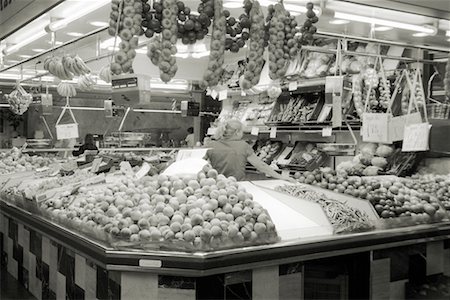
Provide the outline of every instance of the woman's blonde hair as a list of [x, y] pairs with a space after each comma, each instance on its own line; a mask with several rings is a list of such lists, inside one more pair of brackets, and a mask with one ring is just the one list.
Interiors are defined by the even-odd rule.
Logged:
[[230, 119], [222, 122], [217, 126], [216, 131], [213, 137], [217, 140], [225, 139], [225, 140], [233, 138], [238, 133], [242, 131], [243, 131], [243, 123], [238, 120], [234, 119]]

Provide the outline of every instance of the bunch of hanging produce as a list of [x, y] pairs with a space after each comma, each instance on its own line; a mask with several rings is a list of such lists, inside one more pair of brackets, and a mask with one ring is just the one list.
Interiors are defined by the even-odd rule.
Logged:
[[78, 88], [82, 90], [83, 91], [87, 91], [92, 90], [92, 89], [96, 82], [95, 81], [92, 76], [88, 75], [83, 75], [79, 77], [77, 83]]
[[302, 27], [300, 28], [301, 36], [298, 41], [299, 45], [310, 45], [312, 44], [314, 39], [314, 35], [317, 31], [317, 27], [314, 24], [318, 22], [319, 18], [318, 18], [313, 10], [314, 6], [314, 4], [310, 2], [306, 4], [306, 6], [307, 10], [306, 15], [307, 18], [304, 23]]
[[226, 26], [226, 31], [225, 50], [227, 50], [235, 53], [239, 52], [240, 49], [244, 47], [246, 42], [249, 38], [249, 34], [248, 30], [249, 30], [251, 24], [249, 20], [249, 16], [245, 13], [241, 14], [238, 20], [232, 16], [228, 10], [224, 10], [224, 14], [226, 18], [227, 25]]
[[333, 228], [335, 233], [340, 233], [360, 231], [366, 231], [371, 229], [374, 227], [371, 223], [369, 217], [366, 213], [359, 210], [339, 201], [327, 198], [323, 193], [316, 192], [303, 185], [286, 185], [276, 187], [276, 190], [293, 196], [302, 199], [317, 203], [320, 205], [327, 216]]
[[251, 24], [249, 35], [249, 43], [248, 62], [243, 77], [240, 81], [240, 87], [246, 90], [258, 84], [265, 61], [263, 57], [264, 51], [265, 31], [264, 16], [262, 12], [261, 7], [257, 0], [252, 3], [248, 0], [244, 1], [244, 8], [249, 15]]
[[268, 31], [269, 37], [268, 42], [270, 69], [269, 75], [271, 79], [277, 79], [284, 76], [289, 65], [290, 60], [295, 58], [298, 52], [297, 44], [294, 38], [297, 31], [297, 23], [294, 16], [291, 16], [282, 3], [268, 6]]
[[110, 64], [107, 65], [102, 67], [99, 72], [99, 78], [104, 81], [108, 83], [110, 83], [112, 79], [112, 75], [111, 71]]
[[210, 56], [207, 69], [204, 75], [204, 81], [202, 85], [205, 87], [212, 87], [217, 85], [222, 78], [224, 70], [223, 66], [224, 60], [225, 43], [226, 25], [226, 19], [225, 15], [223, 11], [223, 5], [222, 0], [216, 0], [214, 7], [214, 17], [210, 47]]
[[63, 55], [62, 57], [56, 56], [50, 56], [46, 58], [43, 63], [43, 67], [51, 74], [57, 77], [62, 80], [72, 80], [74, 76], [79, 76], [88, 74], [92, 71], [81, 58], [79, 55]]
[[133, 73], [132, 67], [132, 63], [136, 55], [135, 49], [138, 47], [138, 35], [142, 35], [143, 31], [141, 27], [143, 7], [141, 0], [126, 0], [122, 1], [116, 0], [112, 0], [109, 26], [108, 32], [110, 35], [120, 39], [119, 47], [119, 51], [115, 52], [113, 56], [113, 61], [110, 66], [111, 72], [116, 75], [123, 73]]
[[19, 84], [9, 95], [5, 95], [4, 97], [8, 103], [12, 112], [17, 115], [21, 115], [25, 113], [28, 109], [28, 108], [32, 101], [32, 95], [26, 92]]
[[161, 4], [162, 14], [162, 29], [161, 34], [153, 37], [147, 44], [147, 55], [153, 64], [157, 66], [160, 70], [160, 77], [163, 82], [169, 82], [175, 75], [178, 69], [175, 56], [174, 56], [177, 52], [176, 46], [178, 30], [177, 19], [177, 15], [179, 8], [175, 0], [168, 0], [161, 3], [157, 2], [154, 3], [154, 7], [160, 8], [159, 4]]
[[450, 100], [450, 54], [449, 54], [447, 62], [445, 71], [444, 84], [445, 93], [448, 101]]
[[76, 96], [76, 90], [75, 85], [68, 82], [65, 82], [63, 81], [58, 84], [57, 89], [58, 94], [64, 97], [72, 97]]
[[[183, 44], [193, 44], [200, 40], [203, 40], [208, 33], [208, 29], [211, 24], [211, 20], [214, 15], [214, 0], [202, 0], [197, 9], [198, 14], [192, 13], [190, 7], [186, 6], [184, 2], [180, 1], [176, 1], [177, 10], [176, 13], [176, 22], [178, 29], [177, 38], [180, 38]], [[163, 31], [163, 20], [165, 17], [163, 13], [164, 9], [163, 5], [163, 1], [154, 1], [152, 6], [148, 5], [147, 0], [142, 0], [143, 5], [142, 20], [142, 26], [146, 37], [150, 38]]]

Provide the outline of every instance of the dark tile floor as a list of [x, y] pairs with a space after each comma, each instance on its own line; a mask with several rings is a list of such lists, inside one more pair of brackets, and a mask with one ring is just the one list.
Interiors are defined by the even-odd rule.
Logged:
[[32, 295], [16, 280], [8, 273], [7, 274], [6, 268], [1, 267], [0, 278], [0, 300], [15, 299], [32, 300], [37, 299]]

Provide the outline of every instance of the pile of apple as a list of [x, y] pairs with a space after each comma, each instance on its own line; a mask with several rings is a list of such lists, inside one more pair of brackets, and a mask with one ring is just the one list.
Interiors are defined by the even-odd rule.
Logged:
[[431, 221], [439, 221], [445, 218], [446, 214], [445, 210], [441, 207], [437, 198], [427, 193], [418, 191], [409, 187], [400, 181], [395, 181], [391, 179], [375, 179], [356, 176], [350, 176], [335, 171], [329, 168], [321, 168], [311, 172], [297, 173], [295, 175], [299, 182], [315, 185], [319, 187], [370, 201], [381, 218], [393, 218], [407, 216], [412, 217], [415, 222], [424, 223]]
[[422, 193], [426, 193], [435, 195], [444, 207], [446, 210], [450, 210], [450, 175], [441, 175], [427, 174], [425, 175], [413, 175], [410, 180], [405, 181], [405, 185], [409, 188], [416, 190]]
[[0, 153], [0, 175], [19, 172], [31, 171], [37, 168], [44, 167], [49, 165], [55, 162], [55, 159], [51, 157], [31, 156], [27, 154], [23, 154], [18, 148], [15, 147], [10, 150], [11, 151]]
[[123, 242], [142, 247], [160, 245], [169, 249], [182, 245], [182, 249], [207, 250], [272, 242], [278, 240], [275, 227], [267, 211], [252, 199], [252, 195], [239, 185], [233, 177], [225, 177], [207, 165], [197, 176], [179, 177], [168, 177], [164, 175], [146, 176], [138, 180], [129, 175], [122, 178], [119, 182], [91, 188], [80, 188], [78, 196], [68, 196], [58, 199], [51, 199], [44, 202], [41, 207], [45, 213], [58, 222], [76, 228], [83, 228], [83, 231], [95, 237], [111, 237], [113, 242]]

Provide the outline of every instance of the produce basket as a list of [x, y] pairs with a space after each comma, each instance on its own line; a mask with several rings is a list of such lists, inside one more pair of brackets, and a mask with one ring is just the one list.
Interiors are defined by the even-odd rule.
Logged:
[[350, 125], [346, 122], [346, 124], [352, 137], [353, 141], [353, 143], [321, 143], [316, 145], [319, 149], [319, 150], [329, 155], [334, 156], [351, 156], [355, 155], [356, 151], [356, 149], [357, 141], [353, 131]]

